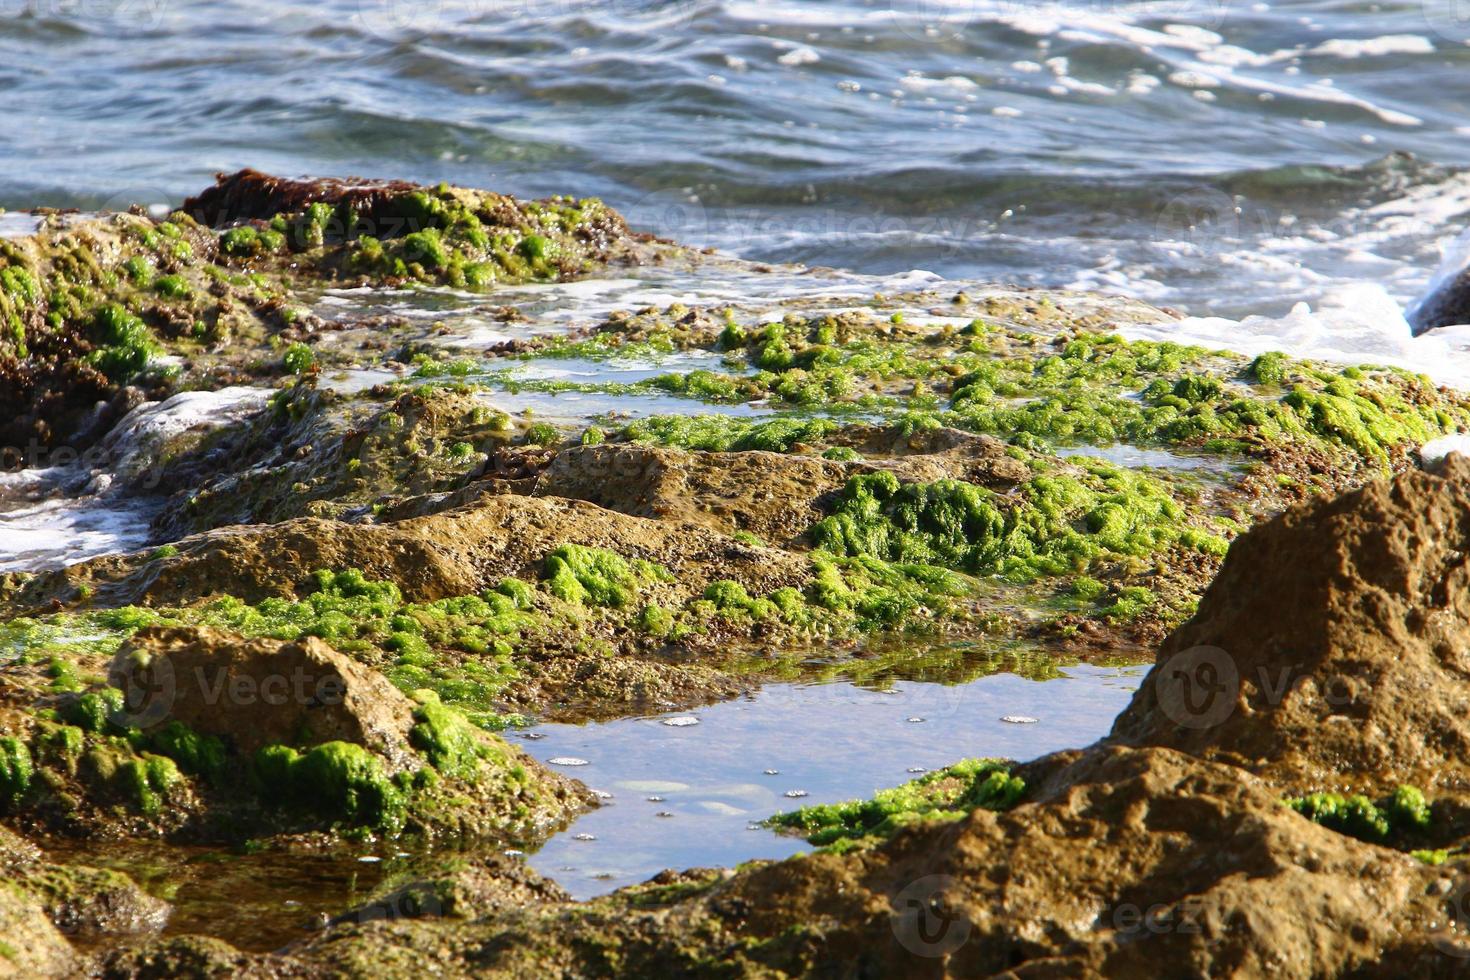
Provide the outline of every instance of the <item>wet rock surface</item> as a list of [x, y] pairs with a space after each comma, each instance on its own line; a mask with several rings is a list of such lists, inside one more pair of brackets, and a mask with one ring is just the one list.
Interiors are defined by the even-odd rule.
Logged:
[[[596, 201], [519, 201], [486, 191], [363, 180], [290, 180], [246, 170], [222, 179], [164, 222], [136, 213], [47, 221], [35, 237], [0, 243], [0, 310], [21, 326], [0, 339], [0, 437], [100, 449], [100, 460], [64, 473], [67, 494], [145, 494], [158, 515], [148, 548], [0, 578], [0, 820], [27, 833], [324, 854], [355, 846], [425, 861], [332, 911], [321, 930], [267, 955], [206, 936], [156, 935], [169, 911], [120, 872], [64, 862], [0, 839], [14, 881], [5, 915], [28, 948], [0, 961], [24, 975], [731, 975], [903, 976], [1453, 975], [1464, 962], [1460, 849], [1470, 830], [1463, 553], [1470, 551], [1470, 464], [1453, 456], [1435, 476], [1414, 468], [1417, 445], [1470, 425], [1470, 400], [1408, 372], [1125, 340], [1111, 330], [1170, 317], [1140, 304], [1026, 290], [923, 288], [897, 295], [765, 296], [762, 269], [645, 239]], [[895, 790], [830, 812], [814, 855], [735, 869], [678, 871], [582, 904], [515, 858], [594, 802], [594, 793], [521, 754], [500, 732], [540, 719], [630, 718], [736, 697], [771, 678], [970, 678], [1003, 667], [1041, 679], [1062, 655], [1143, 659], [1162, 641], [1156, 665], [1108, 738], [1091, 747]], [[660, 275], [698, 266], [734, 275], [749, 301], [667, 302], [668, 282], [584, 284], [618, 298], [561, 317], [559, 283], [639, 265]], [[232, 393], [230, 414], [203, 423], [185, 402]]]
[[1244, 766], [1285, 790], [1341, 789], [1378, 795], [1406, 782], [1457, 796], [1467, 791], [1465, 760], [1470, 757], [1470, 660], [1465, 555], [1470, 549], [1470, 459], [1452, 454], [1438, 476], [1417, 471], [1288, 513], [1242, 538], [1203, 599], [1198, 615], [1169, 638], [1133, 704], [1117, 721], [1112, 737], [1122, 744], [1167, 746]]
[[[1158, 665], [1108, 740], [1021, 766], [1025, 797], [1008, 811], [975, 810], [955, 821], [918, 822], [870, 843], [730, 873], [705, 872], [656, 881], [580, 905], [533, 902], [451, 923], [422, 916], [341, 924], [286, 951], [289, 957], [334, 972], [356, 973], [385, 958], [408, 972], [557, 976], [669, 973], [757, 975], [1054, 976], [1260, 975], [1455, 976], [1470, 953], [1460, 899], [1466, 889], [1453, 840], [1438, 864], [1395, 847], [1358, 840], [1282, 804], [1286, 791], [1373, 789], [1423, 777], [1429, 797], [1457, 795], [1453, 733], [1463, 716], [1443, 707], [1466, 693], [1466, 681], [1443, 667], [1467, 621], [1449, 586], [1463, 560], [1455, 529], [1464, 518], [1470, 463], [1457, 458], [1440, 477], [1416, 473], [1296, 510], [1241, 537], [1194, 619], [1167, 641]], [[1370, 678], [1375, 712], [1392, 712], [1404, 737], [1393, 741], [1371, 723], [1339, 728], [1307, 712], [1311, 699], [1272, 708], [1244, 698], [1208, 725], [1171, 718], [1157, 691], [1172, 659], [1200, 638], [1256, 639], [1239, 663], [1275, 666], [1312, 651], [1297, 686], [1311, 690], [1332, 676]], [[1287, 608], [1292, 617], [1274, 628], [1261, 611]], [[1284, 579], [1297, 568], [1310, 573], [1292, 590]], [[1436, 805], [1430, 828], [1449, 814]]]

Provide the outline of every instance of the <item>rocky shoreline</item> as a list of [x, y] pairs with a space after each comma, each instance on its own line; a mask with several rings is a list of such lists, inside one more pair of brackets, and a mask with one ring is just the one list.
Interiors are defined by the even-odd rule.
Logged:
[[[227, 177], [164, 220], [140, 214], [47, 217], [35, 236], [0, 241], [0, 371], [11, 463], [89, 454], [117, 493], [159, 501], [146, 548], [0, 576], [0, 795], [12, 936], [0, 957], [20, 974], [189, 975], [1046, 975], [1131, 974], [1450, 975], [1470, 951], [1458, 930], [1456, 854], [1464, 835], [1460, 570], [1470, 469], [1456, 456], [1435, 476], [1418, 469], [1418, 446], [1470, 424], [1470, 398], [1400, 369], [1338, 366], [1120, 338], [1116, 330], [1171, 314], [1094, 296], [996, 289], [762, 296], [765, 270], [637, 235], [597, 201], [518, 202], [486, 191], [359, 181], [291, 182], [248, 171]], [[1111, 735], [1095, 746], [1020, 764], [963, 764], [865, 803], [786, 817], [820, 849], [811, 855], [729, 871], [679, 871], [583, 904], [500, 851], [535, 846], [598, 798], [512, 747], [501, 734], [527, 718], [619, 718], [728, 699], [774, 678], [811, 676], [835, 664], [898, 665], [932, 642], [982, 643], [1056, 658], [1158, 660]], [[97, 843], [126, 839], [306, 852], [365, 842], [463, 849], [279, 952], [246, 954], [213, 937], [156, 937], [168, 908], [117, 872], [53, 862], [19, 835]], [[603, 309], [550, 332], [526, 315], [539, 289], [648, 273], [720, 268], [749, 298]], [[259, 392], [259, 406], [140, 441], [107, 434], [138, 408], [241, 384]], [[462, 304], [501, 339], [468, 341], [441, 320], [366, 301], [376, 294]]]

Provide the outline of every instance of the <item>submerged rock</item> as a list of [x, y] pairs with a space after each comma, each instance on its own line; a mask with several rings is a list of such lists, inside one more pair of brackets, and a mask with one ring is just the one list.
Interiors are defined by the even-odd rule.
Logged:
[[119, 871], [55, 861], [34, 845], [0, 828], [0, 871], [5, 883], [0, 890], [0, 977], [77, 977], [87, 972], [85, 949], [140, 941], [163, 928], [172, 909], [168, 903], [143, 891], [133, 880]]

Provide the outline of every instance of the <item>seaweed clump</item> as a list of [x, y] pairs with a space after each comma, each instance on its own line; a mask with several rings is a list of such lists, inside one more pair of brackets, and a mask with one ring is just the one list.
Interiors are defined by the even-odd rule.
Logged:
[[870, 843], [889, 838], [900, 829], [918, 821], [951, 821], [961, 819], [975, 809], [1005, 810], [1015, 805], [1025, 795], [1026, 785], [1021, 777], [1012, 775], [1007, 761], [992, 759], [965, 760], [890, 789], [880, 790], [871, 799], [810, 806], [768, 818], [768, 825], [802, 834], [809, 843], [842, 851], [862, 843]]

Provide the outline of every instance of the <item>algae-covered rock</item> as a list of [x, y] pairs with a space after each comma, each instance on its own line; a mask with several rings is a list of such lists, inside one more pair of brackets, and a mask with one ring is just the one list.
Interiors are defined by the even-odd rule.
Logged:
[[40, 977], [69, 977], [81, 975], [85, 964], [76, 947], [105, 943], [120, 944], [161, 930], [170, 914], [169, 904], [146, 893], [126, 875], [116, 871], [51, 861], [38, 847], [5, 829], [0, 831], [0, 976], [23, 978]]
[[[239, 375], [310, 373], [316, 366], [309, 343], [321, 319], [305, 312], [302, 293], [333, 283], [355, 285], [443, 284], [483, 290], [500, 283], [573, 278], [630, 254], [636, 245], [618, 214], [592, 199], [553, 198], [525, 203], [496, 193], [442, 185], [427, 187], [400, 182], [291, 181], [243, 170], [186, 202], [183, 208], [160, 221], [134, 212], [77, 218], [53, 216], [31, 236], [0, 241], [0, 444], [10, 446], [88, 445], [120, 417], [113, 401], [129, 384], [157, 396], [191, 385], [218, 387]], [[183, 359], [182, 366], [164, 363], [167, 356]]]
[[356, 568], [372, 579], [395, 582], [406, 598], [429, 600], [473, 594], [498, 583], [504, 576], [538, 579], [548, 554], [565, 543], [600, 548], [662, 564], [679, 576], [690, 576], [701, 590], [712, 577], [736, 577], [759, 593], [802, 581], [808, 563], [799, 555], [745, 545], [706, 528], [675, 521], [657, 521], [620, 514], [577, 500], [508, 496], [486, 497], [456, 509], [392, 523], [374, 525], [307, 518], [265, 526], [231, 528], [178, 541], [176, 557], [149, 563], [146, 555], [98, 558], [69, 569], [64, 578], [90, 583], [100, 601], [161, 603], [188, 602], [203, 596], [229, 594], [251, 601], [289, 594], [308, 583], [314, 570]]
[[[380, 675], [312, 638], [297, 642], [254, 640], [203, 628], [150, 628], [139, 633], [115, 655], [109, 677], [127, 695], [109, 724], [139, 730], [164, 757], [182, 764], [238, 804], [240, 793], [253, 792], [266, 813], [279, 812], [284, 827], [317, 828], [337, 826], [382, 832], [526, 839], [541, 835], [586, 805], [589, 796], [581, 785], [546, 770], [498, 737], [480, 730], [428, 691], [411, 700]], [[207, 806], [210, 790], [200, 785]]]
[[249, 640], [206, 628], [145, 628], [119, 650], [112, 662], [107, 681], [130, 696], [121, 711], [134, 726], [150, 730], [176, 721], [202, 736], [222, 739], [225, 749], [248, 758], [267, 745], [292, 744], [304, 739], [319, 743], [346, 742], [359, 745], [385, 760], [390, 773], [418, 767], [418, 758], [408, 745], [417, 706], [379, 674], [342, 655], [314, 636], [290, 644], [264, 639]]
[[756, 451], [732, 453], [693, 453], [670, 448], [625, 444], [577, 447], [559, 452], [537, 476], [536, 494], [588, 500], [611, 509], [641, 516], [698, 523], [725, 533], [744, 532], [776, 545], [793, 545], [826, 514], [832, 497], [853, 473], [881, 470], [911, 479], [938, 479], [948, 477], [979, 477], [1002, 487], [1013, 486], [1028, 477], [1030, 472], [995, 439], [959, 435], [963, 451], [946, 454], [914, 454], [874, 463], [854, 464], [804, 456]]
[[[800, 823], [835, 845], [813, 855], [662, 885], [653, 882], [585, 903], [532, 903], [469, 923], [405, 917], [384, 924], [345, 923], [290, 950], [302, 964], [356, 973], [378, 956], [414, 971], [501, 976], [729, 975], [1040, 976], [1459, 976], [1470, 953], [1470, 921], [1465, 917], [1459, 733], [1470, 686], [1456, 659], [1464, 627], [1460, 595], [1470, 462], [1452, 458], [1441, 477], [1414, 473], [1294, 510], [1241, 536], [1195, 618], [1176, 632], [1110, 738], [1088, 749], [1051, 755], [1012, 770], [1018, 790], [955, 809], [970, 791], [943, 781], [861, 804], [815, 809]], [[1205, 691], [1167, 693], [1168, 669], [1204, 641], [1228, 639], [1240, 646], [1239, 684], [1219, 718], [1178, 715]], [[1266, 685], [1283, 665], [1297, 670], [1271, 702]], [[1321, 695], [1340, 682], [1354, 699], [1336, 705]], [[1220, 663], [1190, 679], [1221, 683]], [[427, 881], [400, 894], [438, 895]], [[1331, 721], [1346, 706], [1354, 724]]]
[[1367, 845], [1313, 824], [1281, 805], [1272, 788], [1232, 767], [1205, 763], [1175, 751], [1111, 749], [1055, 760], [1057, 771], [1021, 804], [1002, 813], [981, 809], [962, 820], [914, 824], [879, 846], [839, 854], [821, 853], [668, 886], [651, 883], [575, 906], [530, 905], [471, 923], [402, 918], [373, 928], [345, 925], [290, 950], [304, 962], [354, 972], [378, 957], [418, 970], [507, 977], [661, 975], [718, 976], [1187, 976], [1229, 969], [1243, 975], [1454, 975], [1461, 963], [1434, 942], [1446, 925], [1442, 872], [1396, 852]]
[[0, 886], [0, 976], [22, 978], [74, 976], [78, 966], [76, 953], [63, 935], [47, 917], [40, 902], [22, 889], [8, 882]]

